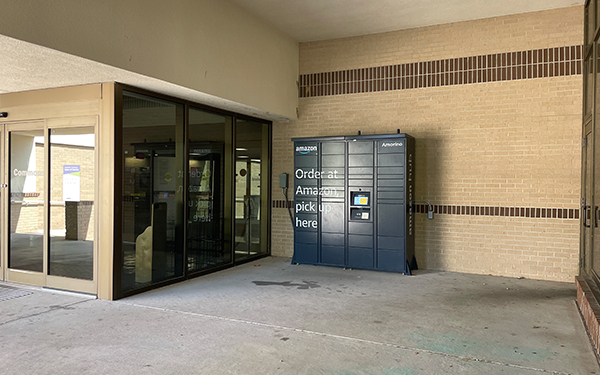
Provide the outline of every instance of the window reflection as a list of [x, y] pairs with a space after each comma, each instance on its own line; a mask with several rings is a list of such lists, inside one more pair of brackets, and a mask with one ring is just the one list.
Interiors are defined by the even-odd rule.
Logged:
[[10, 159], [9, 163], [10, 179], [10, 211], [9, 218], [10, 222], [9, 263], [9, 268], [38, 272], [43, 272], [44, 205], [44, 147], [45, 139], [43, 130], [36, 130], [32, 131], [14, 131], [10, 133], [9, 138]]
[[235, 250], [236, 260], [240, 260], [267, 252], [267, 224], [266, 211], [262, 206], [266, 204], [267, 192], [267, 186], [266, 182], [268, 174], [268, 152], [269, 128], [267, 124], [243, 120], [236, 120], [235, 202]]
[[[122, 201], [121, 292], [149, 286], [161, 281], [208, 270], [268, 252], [268, 193], [270, 124], [242, 120], [208, 111], [127, 91], [123, 91], [122, 148], [123, 152]], [[186, 108], [188, 115], [187, 122], [184, 115]]]
[[225, 167], [229, 163], [231, 151], [231, 118], [192, 108], [189, 113], [189, 170], [187, 252], [188, 270], [192, 272], [206, 269], [231, 262], [230, 221], [230, 211], [225, 208], [231, 189], [225, 183]]
[[123, 233], [122, 253], [123, 257], [122, 290], [127, 290], [183, 275], [183, 235], [182, 231], [183, 201], [183, 106], [178, 104], [125, 91], [123, 95]]
[[48, 273], [52, 275], [90, 280], [93, 278], [94, 199], [95, 177], [95, 142], [94, 127], [80, 127], [82, 128], [50, 129], [50, 159], [51, 163], [50, 184], [50, 245]]

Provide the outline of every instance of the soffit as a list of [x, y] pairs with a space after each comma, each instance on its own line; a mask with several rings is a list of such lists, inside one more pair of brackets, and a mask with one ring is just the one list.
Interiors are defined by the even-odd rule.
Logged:
[[582, 5], [584, 0], [505, 0], [499, 1], [483, 0], [315, 0], [230, 0], [238, 5], [269, 23], [301, 43], [341, 38], [414, 28], [523, 13]]
[[0, 94], [51, 88], [107, 82], [118, 82], [183, 99], [234, 112], [277, 122], [287, 122], [289, 118], [252, 107], [161, 80], [139, 74], [48, 48], [1, 35], [0, 36]]

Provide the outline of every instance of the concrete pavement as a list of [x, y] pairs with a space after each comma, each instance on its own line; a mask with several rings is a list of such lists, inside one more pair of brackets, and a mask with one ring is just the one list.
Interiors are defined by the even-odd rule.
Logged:
[[303, 374], [348, 375], [484, 374], [600, 374], [599, 368], [575, 305], [575, 284], [431, 271], [416, 271], [415, 276], [290, 264], [290, 259], [272, 257], [114, 302], [98, 300], [36, 288], [19, 288], [33, 293], [0, 302], [0, 365], [3, 375], [12, 374]]

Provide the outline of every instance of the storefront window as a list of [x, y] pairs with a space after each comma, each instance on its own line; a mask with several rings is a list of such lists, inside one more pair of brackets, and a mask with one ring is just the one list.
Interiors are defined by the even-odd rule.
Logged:
[[123, 166], [122, 272], [121, 289], [126, 291], [183, 275], [184, 262], [183, 219], [184, 173], [183, 135], [184, 115], [184, 105], [129, 92], [123, 92], [123, 130], [122, 134]]
[[245, 261], [268, 254], [269, 192], [270, 165], [269, 160], [270, 134], [271, 124], [220, 113], [216, 110], [199, 108], [183, 101], [165, 99], [137, 93], [135, 89], [123, 89], [122, 94], [122, 128], [116, 131], [122, 157], [120, 184], [122, 199], [116, 210], [120, 212], [120, 248], [115, 249], [116, 258], [121, 264], [120, 280], [115, 280], [117, 298], [134, 293], [165, 281], [182, 279]]
[[269, 125], [257, 122], [238, 119], [236, 123], [235, 170], [235, 256], [236, 261], [266, 253], [268, 252], [268, 239], [267, 235], [268, 227], [268, 190], [267, 177], [269, 172], [268, 161]]
[[231, 263], [231, 188], [230, 167], [232, 150], [231, 141], [232, 117], [219, 115], [197, 109], [191, 108], [189, 112], [189, 126], [188, 165], [189, 181], [188, 185], [187, 256], [187, 265], [189, 273], [208, 269], [224, 264]]

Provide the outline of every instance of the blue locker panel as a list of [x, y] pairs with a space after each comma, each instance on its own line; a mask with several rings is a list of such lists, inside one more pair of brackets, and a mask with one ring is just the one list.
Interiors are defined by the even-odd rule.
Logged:
[[392, 191], [382, 191], [378, 192], [378, 196], [377, 194], [379, 200], [403, 200], [404, 198], [405, 193], [403, 189], [402, 190]]
[[350, 141], [352, 142], [348, 142], [348, 154], [373, 154], [374, 147], [373, 142], [374, 141]]
[[405, 251], [388, 250], [380, 249], [378, 251], [378, 260], [377, 269], [385, 271], [402, 272], [407, 272], [406, 267]]
[[406, 182], [402, 179], [378, 179], [377, 183], [379, 187], [393, 187], [404, 188]]
[[327, 246], [323, 245], [321, 249], [321, 263], [329, 265], [341, 266], [345, 266], [345, 248], [342, 246]]
[[371, 235], [355, 235], [349, 234], [348, 237], [348, 247], [352, 247], [373, 248], [374, 242], [374, 237]]
[[381, 167], [377, 168], [377, 171], [380, 176], [389, 175], [395, 175], [399, 176], [403, 178], [405, 174], [404, 159], [402, 159], [400, 164], [395, 166], [389, 167]]
[[349, 178], [348, 181], [348, 186], [351, 187], [364, 187], [369, 188], [373, 187], [374, 180], [372, 179], [355, 179]]
[[295, 178], [294, 181], [294, 185], [295, 187], [302, 186], [306, 186], [315, 187], [318, 185], [318, 181], [314, 179], [301, 179]]
[[350, 167], [349, 166], [348, 171], [349, 176], [354, 175], [367, 175], [371, 177], [373, 177], [374, 172], [374, 168], [372, 167]]
[[367, 155], [349, 155], [348, 158], [348, 166], [351, 167], [373, 167], [374, 157], [371, 153]]
[[337, 155], [343, 155], [345, 152], [345, 142], [323, 142], [321, 148], [323, 156], [324, 155], [330, 154]]
[[379, 204], [377, 216], [378, 224], [378, 236], [399, 236], [397, 235], [405, 230], [405, 215], [406, 205], [400, 204]]
[[293, 261], [297, 263], [301, 263], [316, 264], [318, 263], [318, 248], [316, 244], [314, 245], [295, 243], [295, 248]]
[[297, 230], [296, 231], [294, 238], [294, 243], [314, 244], [318, 244], [318, 233], [315, 231], [313, 232]]
[[323, 232], [344, 233], [345, 224], [344, 217], [345, 205], [342, 203], [334, 203], [322, 202], [321, 210], [325, 210], [321, 214], [321, 229]]
[[296, 168], [308, 168], [315, 167], [319, 164], [318, 163], [317, 155], [304, 155], [300, 156], [296, 156], [294, 163]]
[[404, 161], [404, 154], [382, 154], [378, 155], [378, 166], [381, 167], [395, 167], [403, 165]]
[[336, 179], [326, 179], [322, 180], [322, 186], [325, 187], [335, 187], [337, 192], [338, 191], [343, 192], [345, 187], [345, 180], [342, 176], [342, 178]]
[[322, 186], [332, 186], [339, 187], [342, 192], [345, 186], [345, 171], [343, 167], [335, 167], [331, 168], [329, 167], [327, 168], [321, 168], [321, 172], [322, 172], [320, 181], [321, 181]]
[[322, 236], [322, 245], [335, 246], [339, 246], [343, 247], [345, 244], [345, 236], [342, 230], [342, 233], [323, 233]]
[[389, 236], [378, 236], [378, 245], [377, 245], [379, 249], [398, 250], [404, 250], [405, 245], [404, 244], [404, 231], [399, 231], [397, 236], [393, 237]]
[[321, 166], [324, 168], [328, 168], [337, 167], [344, 168], [345, 166], [345, 158], [343, 154], [341, 155], [323, 155], [322, 158], [322, 162]]
[[356, 234], [373, 235], [373, 223], [368, 222], [364, 223], [360, 222], [349, 222], [348, 225], [348, 234]]
[[353, 268], [370, 269], [374, 269], [374, 250], [371, 248], [358, 248], [348, 247], [348, 267]]

